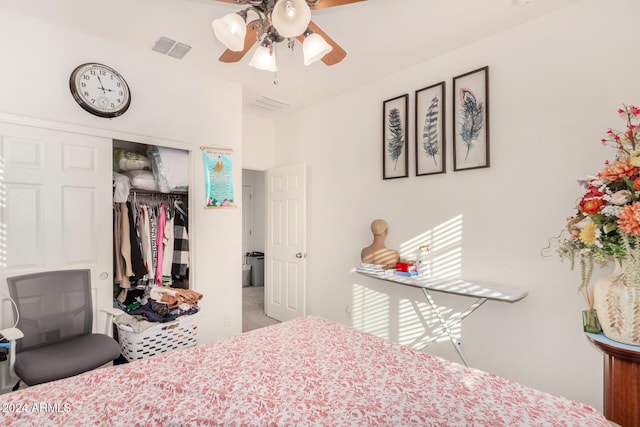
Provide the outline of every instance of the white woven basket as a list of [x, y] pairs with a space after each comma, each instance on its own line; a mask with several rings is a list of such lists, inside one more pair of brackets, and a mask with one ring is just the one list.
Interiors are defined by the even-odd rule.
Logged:
[[159, 324], [149, 328], [140, 333], [136, 333], [127, 325], [118, 325], [118, 337], [122, 354], [129, 362], [146, 358], [152, 356], [178, 349], [192, 347], [196, 345], [196, 339], [197, 321], [200, 313], [194, 313], [196, 314], [180, 317], [173, 321]]

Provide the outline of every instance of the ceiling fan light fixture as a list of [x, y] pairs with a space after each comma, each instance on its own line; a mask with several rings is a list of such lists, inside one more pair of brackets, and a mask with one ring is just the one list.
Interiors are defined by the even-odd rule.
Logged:
[[327, 54], [332, 51], [333, 48], [323, 37], [316, 33], [311, 33], [305, 37], [303, 44], [303, 51], [304, 65], [307, 66], [323, 58]]
[[307, 29], [311, 19], [311, 11], [306, 0], [278, 0], [275, 5], [272, 12], [271, 17], [272, 24], [280, 35], [287, 38], [299, 36]]
[[244, 48], [244, 43], [246, 32], [246, 12], [242, 11], [242, 12], [228, 14], [221, 18], [217, 19], [212, 22], [212, 26], [215, 36], [229, 49], [233, 51], [242, 51]]
[[272, 51], [269, 46], [260, 45], [256, 50], [248, 66], [250, 66], [259, 70], [275, 72], [278, 72], [275, 55], [275, 51]]

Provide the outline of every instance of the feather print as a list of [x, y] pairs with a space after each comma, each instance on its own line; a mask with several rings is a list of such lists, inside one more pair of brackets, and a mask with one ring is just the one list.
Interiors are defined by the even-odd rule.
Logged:
[[425, 121], [423, 131], [423, 148], [427, 156], [433, 157], [434, 164], [437, 164], [437, 159], [436, 155], [439, 153], [440, 149], [438, 142], [437, 127], [439, 108], [439, 100], [437, 96], [434, 96], [425, 116]]
[[400, 117], [400, 112], [398, 108], [394, 108], [389, 111], [388, 116], [389, 122], [387, 126], [390, 132], [390, 137], [387, 146], [387, 150], [391, 159], [395, 161], [394, 166], [394, 171], [396, 168], [398, 159], [401, 155], [404, 144], [404, 136], [401, 118]]
[[460, 113], [461, 125], [459, 133], [467, 149], [465, 160], [466, 160], [471, 149], [477, 141], [478, 137], [483, 126], [484, 114], [484, 106], [483, 102], [478, 102], [473, 92], [467, 88], [461, 88], [459, 93], [461, 110]]

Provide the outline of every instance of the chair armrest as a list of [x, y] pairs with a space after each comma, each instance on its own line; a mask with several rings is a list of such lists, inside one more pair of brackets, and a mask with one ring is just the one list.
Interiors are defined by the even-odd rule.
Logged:
[[24, 336], [23, 332], [17, 328], [5, 328], [7, 329], [0, 330], [0, 334], [7, 340], [9, 341], [9, 353], [8, 357], [9, 365], [9, 372], [11, 376], [16, 376], [14, 368], [15, 362], [16, 346], [15, 342], [19, 339], [23, 338]]
[[107, 321], [105, 325], [105, 335], [110, 336], [108, 337], [113, 337], [112, 329], [113, 321], [113, 317], [116, 316], [120, 315], [125, 313], [125, 312], [119, 309], [115, 308], [103, 308], [105, 309], [101, 309], [101, 311], [106, 313], [107, 317]]
[[115, 316], [120, 315], [125, 313], [124, 311], [117, 308], [108, 308], [104, 309], [100, 309], [100, 311], [104, 312], [108, 315]]
[[11, 341], [15, 341], [15, 340], [23, 338], [24, 336], [23, 332], [20, 329], [16, 328], [8, 328], [6, 329], [0, 330], [0, 335], [2, 335], [6, 340]]

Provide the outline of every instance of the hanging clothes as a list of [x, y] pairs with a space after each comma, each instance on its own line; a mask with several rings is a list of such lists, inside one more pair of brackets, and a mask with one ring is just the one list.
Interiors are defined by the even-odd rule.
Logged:
[[[151, 285], [161, 285], [188, 288], [188, 237], [186, 233], [187, 209], [181, 196], [172, 195], [138, 194], [133, 189], [128, 201], [124, 203], [114, 203], [113, 221], [114, 225], [114, 283], [121, 289], [116, 301], [122, 302], [129, 299], [128, 289], [143, 289]], [[176, 212], [181, 216], [176, 226]], [[176, 239], [176, 228], [181, 237]], [[179, 273], [177, 278], [173, 272]]]
[[146, 204], [138, 205], [138, 216], [136, 221], [138, 234], [140, 238], [141, 254], [142, 254], [143, 262], [147, 271], [147, 279], [152, 269], [153, 265], [150, 232], [150, 224], [148, 208]]
[[172, 283], [172, 269], [174, 246], [174, 225], [175, 215], [167, 205], [166, 214], [166, 221], [163, 242], [163, 252], [162, 275], [162, 284], [169, 287]]
[[133, 215], [134, 210], [131, 203], [127, 201], [126, 204], [128, 213], [129, 231], [129, 237], [131, 249], [131, 267], [133, 272], [134, 280], [137, 281], [143, 279], [148, 273], [143, 260], [137, 229], [135, 226], [136, 222]]
[[155, 275], [157, 259], [157, 220], [156, 210], [151, 207], [150, 206], [148, 210], [149, 218], [150, 232], [151, 260], [151, 267], [149, 271], [149, 279], [153, 282]]
[[187, 272], [189, 265], [189, 239], [187, 229], [188, 220], [186, 211], [181, 207], [179, 202], [177, 200], [174, 205], [175, 209], [174, 224], [174, 246], [172, 272], [172, 276], [175, 278], [184, 278], [187, 276]]
[[121, 288], [129, 288], [131, 287], [129, 279], [133, 274], [133, 270], [131, 266], [131, 242], [129, 238], [129, 227], [128, 210], [125, 203], [119, 203], [121, 218], [120, 252], [124, 261], [122, 266], [123, 272], [122, 279], [120, 285]]
[[123, 274], [122, 267], [122, 258], [120, 250], [121, 224], [121, 212], [118, 204], [114, 204], [113, 207], [113, 243], [114, 265], [114, 283], [119, 285], [122, 281]]
[[159, 211], [159, 216], [158, 223], [156, 240], [157, 252], [157, 256], [155, 278], [155, 283], [159, 285], [162, 284], [162, 272], [163, 256], [164, 254], [163, 249], [163, 245], [164, 235], [166, 223], [166, 213], [165, 204], [166, 203], [162, 202]]

